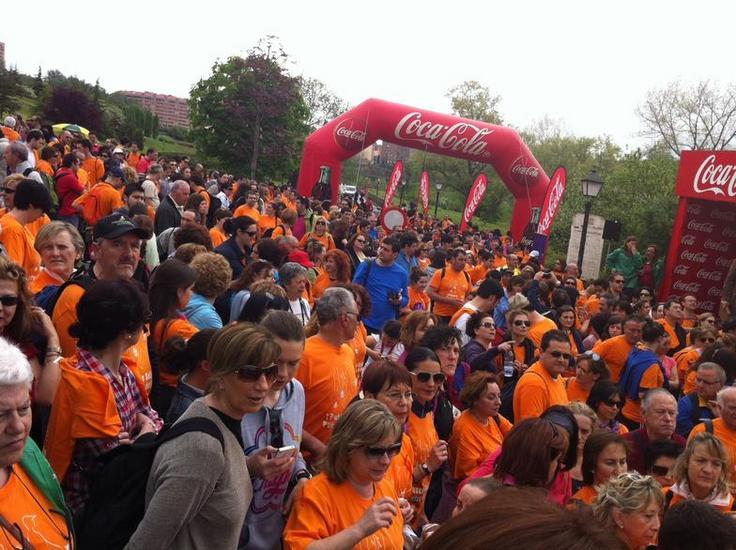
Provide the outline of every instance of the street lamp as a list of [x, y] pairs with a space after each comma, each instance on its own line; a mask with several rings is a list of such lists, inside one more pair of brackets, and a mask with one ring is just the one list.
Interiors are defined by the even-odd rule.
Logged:
[[604, 182], [598, 174], [596, 170], [592, 170], [588, 176], [581, 180], [582, 195], [588, 199], [585, 204], [584, 209], [584, 216], [580, 240], [577, 263], [579, 269], [582, 274], [585, 244], [586, 244], [588, 226], [590, 213], [592, 206], [592, 199], [596, 198], [602, 189]]
[[435, 183], [435, 187], [437, 192], [436, 195], [434, 213], [434, 217], [436, 221], [437, 218], [437, 214], [439, 198], [442, 187], [442, 183]]
[[406, 176], [404, 176], [401, 181], [401, 190], [400, 194], [399, 207], [401, 207], [403, 202], [403, 199], [405, 188], [407, 184], [407, 180]]

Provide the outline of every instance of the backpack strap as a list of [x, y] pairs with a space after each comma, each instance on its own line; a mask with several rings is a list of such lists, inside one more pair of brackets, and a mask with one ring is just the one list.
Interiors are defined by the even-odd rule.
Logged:
[[205, 417], [191, 417], [178, 422], [168, 429], [158, 438], [156, 442], [158, 446], [177, 438], [182, 435], [193, 432], [203, 432], [218, 440], [224, 452], [224, 439], [222, 433], [216, 424], [211, 420]]
[[376, 260], [367, 260], [367, 265], [364, 273], [362, 286], [366, 287], [368, 283], [371, 270], [375, 261]]
[[714, 434], [714, 427], [713, 420], [711, 419], [704, 419], [704, 423], [705, 431], [710, 434]]
[[669, 508], [674, 495], [674, 494], [671, 489], [671, 488], [666, 491], [665, 496], [663, 507], [663, 513], [666, 513]]
[[22, 173], [23, 176], [26, 177], [32, 172], [34, 171], [32, 167], [27, 167]]

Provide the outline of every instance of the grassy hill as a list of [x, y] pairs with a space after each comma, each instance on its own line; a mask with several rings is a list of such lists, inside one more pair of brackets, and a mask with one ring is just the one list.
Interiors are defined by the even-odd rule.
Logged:
[[190, 157], [197, 156], [197, 151], [193, 144], [189, 142], [176, 140], [165, 134], [159, 134], [158, 138], [154, 138], [146, 137], [144, 143], [144, 149], [151, 147], [156, 149], [160, 154], [167, 155], [189, 156]]

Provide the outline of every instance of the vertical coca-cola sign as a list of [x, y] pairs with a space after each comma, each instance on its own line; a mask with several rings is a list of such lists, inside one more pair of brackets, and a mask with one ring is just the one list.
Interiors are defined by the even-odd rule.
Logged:
[[486, 193], [488, 184], [487, 177], [484, 173], [481, 173], [474, 182], [469, 193], [463, 213], [460, 227], [460, 231], [464, 231], [481, 203]]
[[425, 170], [421, 172], [419, 190], [423, 210], [425, 216], [427, 215], [429, 210], [430, 194], [430, 178], [428, 172]]
[[714, 312], [718, 310], [724, 279], [732, 260], [736, 257], [736, 152], [724, 151], [691, 151], [682, 153], [676, 188], [677, 194], [681, 197], [669, 250], [661, 297], [693, 295], [698, 299], [698, 310]]
[[403, 162], [399, 159], [395, 164], [390, 175], [384, 199], [384, 208], [391, 206], [394, 197], [402, 178], [403, 172]]

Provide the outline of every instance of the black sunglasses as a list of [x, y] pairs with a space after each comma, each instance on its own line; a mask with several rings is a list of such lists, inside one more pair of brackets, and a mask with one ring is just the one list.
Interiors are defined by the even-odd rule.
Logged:
[[399, 454], [401, 450], [402, 445], [399, 441], [399, 443], [392, 445], [388, 447], [373, 447], [375, 446], [365, 447], [363, 450], [367, 458], [377, 460], [381, 458], [385, 455], [390, 459]]
[[524, 326], [529, 327], [531, 326], [531, 322], [529, 321], [520, 321], [516, 320], [518, 321], [514, 321], [514, 326]]
[[662, 476], [667, 476], [669, 472], [669, 468], [668, 468], [664, 466], [656, 465], [652, 465], [651, 468], [651, 473], [655, 475]]
[[266, 377], [267, 381], [272, 382], [278, 377], [278, 365], [273, 364], [267, 367], [261, 368], [256, 366], [248, 365], [241, 367], [234, 372], [238, 377], [241, 380], [245, 382], [254, 382], [259, 380], [262, 376]]
[[15, 306], [19, 303], [19, 299], [17, 296], [5, 295], [4, 296], [0, 296], [0, 304], [2, 304], [2, 306]]
[[489, 328], [487, 329], [495, 328], [495, 324], [491, 322], [485, 322], [487, 323], [482, 323], [480, 326], [484, 328]]
[[621, 408], [622, 404], [622, 401], [613, 399], [608, 399], [603, 401], [608, 406]]
[[419, 382], [426, 383], [433, 379], [436, 384], [440, 384], [444, 383], [446, 376], [442, 373], [436, 373], [434, 374], [426, 372], [410, 372], [410, 374], [416, 377]]
[[556, 359], [563, 358], [569, 361], [573, 356], [571, 354], [563, 352], [557, 351], [549, 351], [550, 355]]
[[256, 231], [246, 231], [245, 233], [251, 237], [253, 237], [257, 235], [259, 233]]

